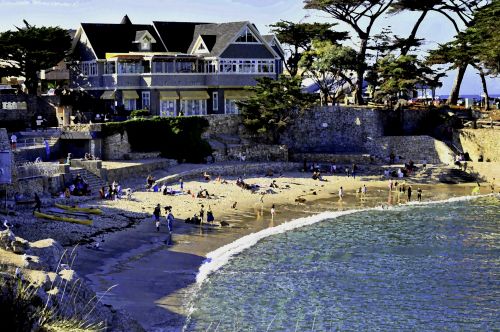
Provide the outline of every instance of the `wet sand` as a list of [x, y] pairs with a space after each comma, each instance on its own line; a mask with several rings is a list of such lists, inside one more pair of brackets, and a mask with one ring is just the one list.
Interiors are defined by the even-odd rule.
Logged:
[[[217, 182], [192, 181], [185, 184], [185, 189], [197, 190], [201, 187], [216, 195], [213, 199], [199, 199], [186, 195], [172, 197], [150, 192], [137, 192], [133, 203], [125, 200], [101, 203], [104, 208], [143, 212], [148, 216], [136, 227], [106, 235], [98, 250], [83, 246], [78, 249], [79, 255], [75, 267], [79, 274], [90, 280], [95, 290], [101, 294], [112, 285], [118, 285], [103, 296], [102, 301], [118, 309], [125, 309], [149, 331], [179, 331], [183, 326], [187, 313], [190, 295], [197, 287], [195, 277], [207, 253], [244, 236], [298, 218], [324, 212], [402, 203], [406, 203], [406, 195], [399, 195], [397, 191], [389, 192], [386, 179], [374, 175], [359, 177], [355, 180], [339, 175], [325, 177], [327, 182], [314, 181], [302, 173], [292, 173], [275, 178], [280, 188], [276, 194], [264, 195], [264, 203], [260, 202], [261, 196], [235, 186], [234, 179], [228, 179], [230, 183], [224, 184]], [[458, 196], [470, 195], [473, 185], [438, 185], [434, 179], [428, 184], [412, 184], [414, 201], [417, 196], [416, 187], [423, 188], [423, 200], [440, 200]], [[168, 247], [165, 242], [167, 236], [164, 220], [158, 233], [150, 216], [157, 202], [162, 206], [171, 205], [176, 219], [174, 226], [174, 244]], [[211, 206], [217, 221], [223, 220], [229, 223], [230, 227], [197, 226], [183, 223], [184, 219], [199, 211], [200, 205]], [[250, 183], [258, 183], [267, 188], [272, 180], [268, 178], [253, 177], [244, 179]], [[365, 183], [369, 192], [364, 198], [355, 191]], [[343, 200], [339, 200], [337, 193], [339, 186], [343, 186], [346, 194]], [[276, 204], [277, 214], [273, 220], [270, 214], [271, 204]], [[295, 202], [298, 196], [305, 198], [305, 202]], [[406, 179], [406, 184], [419, 180], [418, 176], [412, 180]], [[238, 201], [236, 209], [230, 207]]]

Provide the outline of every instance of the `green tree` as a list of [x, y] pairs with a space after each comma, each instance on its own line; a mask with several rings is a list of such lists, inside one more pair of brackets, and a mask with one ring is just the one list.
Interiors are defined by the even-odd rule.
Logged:
[[408, 98], [410, 92], [416, 89], [417, 85], [426, 85], [431, 84], [435, 86], [439, 85], [439, 79], [443, 74], [437, 74], [418, 60], [415, 55], [403, 55], [396, 57], [393, 53], [379, 60], [377, 66], [380, 79], [380, 89], [376, 95], [379, 98], [390, 101], [400, 98]]
[[0, 61], [4, 64], [0, 68], [0, 76], [21, 76], [25, 77], [25, 83], [29, 93], [36, 96], [39, 79], [37, 74], [40, 70], [49, 68], [54, 66], [59, 62], [64, 59], [71, 46], [71, 39], [67, 31], [58, 27], [35, 27], [24, 21], [25, 26], [14, 31], [7, 31], [0, 33]]
[[344, 23], [351, 27], [357, 35], [359, 42], [359, 47], [356, 64], [356, 75], [355, 104], [363, 104], [363, 99], [362, 95], [364, 74], [367, 68], [366, 62], [368, 47], [368, 43], [375, 23], [391, 6], [394, 0], [304, 0], [305, 8], [319, 10], [328, 13], [334, 19]]
[[267, 142], [274, 143], [278, 143], [281, 134], [288, 126], [294, 122], [298, 115], [304, 112], [312, 106], [314, 102], [314, 96], [302, 92], [301, 81], [300, 77], [292, 77], [281, 75], [278, 80], [265, 77], [257, 79], [257, 85], [249, 89], [255, 93], [251, 98], [238, 102], [237, 104], [242, 113], [243, 123], [249, 130], [262, 136]]
[[347, 71], [356, 69], [356, 51], [349, 47], [333, 44], [328, 41], [313, 41], [313, 48], [309, 51], [305, 52], [299, 64], [304, 70], [306, 77], [311, 78], [319, 87], [321, 94], [321, 101], [322, 105], [327, 103], [329, 98], [334, 104], [337, 98], [341, 96], [347, 83], [352, 89], [355, 85], [351, 77], [346, 75]]
[[271, 25], [272, 31], [284, 45], [287, 57], [285, 61], [285, 66], [288, 72], [292, 76], [296, 76], [299, 72], [299, 62], [303, 53], [309, 51], [311, 48], [313, 40], [328, 40], [334, 43], [347, 38], [348, 34], [347, 32], [339, 32], [331, 30], [336, 24], [316, 23], [296, 23], [283, 20]]

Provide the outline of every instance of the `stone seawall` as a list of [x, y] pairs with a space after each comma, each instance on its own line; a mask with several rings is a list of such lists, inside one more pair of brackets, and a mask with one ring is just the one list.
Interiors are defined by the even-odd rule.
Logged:
[[313, 153], [296, 153], [291, 156], [292, 161], [301, 162], [305, 160], [309, 163], [313, 162], [324, 163], [333, 163], [337, 165], [342, 164], [348, 164], [346, 165], [355, 164], [368, 164], [372, 162], [370, 154], [335, 154]]
[[442, 163], [449, 164], [453, 163], [453, 153], [446, 144], [429, 136], [421, 135], [423, 136], [391, 136], [379, 137], [376, 139], [370, 140], [366, 146], [369, 153], [379, 159], [387, 162], [392, 151], [400, 160], [405, 162], [411, 160], [417, 163], [421, 163], [424, 159], [427, 163], [436, 164], [440, 164]]
[[104, 139], [103, 150], [103, 160], [124, 160], [125, 156], [131, 153], [131, 148], [130, 144], [128, 140], [128, 135], [126, 131], [122, 134], [119, 133], [109, 136]]
[[173, 166], [177, 165], [177, 161], [170, 159], [160, 159], [162, 160], [153, 161], [149, 160], [142, 163], [140, 161], [129, 166], [125, 164], [121, 167], [117, 168], [105, 169], [103, 171], [105, 179], [109, 182], [115, 181], [122, 182], [127, 179], [138, 176], [142, 176], [146, 177], [151, 172], [159, 169], [164, 170], [168, 169]]
[[454, 133], [454, 142], [461, 146], [462, 150], [469, 153], [470, 156], [473, 161], [478, 161], [480, 155], [482, 155], [484, 161], [488, 160], [498, 162], [500, 161], [500, 130], [485, 128], [483, 129], [463, 129]]
[[365, 144], [371, 139], [383, 136], [384, 132], [384, 120], [383, 113], [379, 110], [367, 108], [329, 107], [323, 107], [307, 112], [293, 125], [282, 135], [281, 143], [287, 145], [291, 151], [298, 152], [307, 152], [350, 153], [354, 152], [361, 153], [366, 152]]

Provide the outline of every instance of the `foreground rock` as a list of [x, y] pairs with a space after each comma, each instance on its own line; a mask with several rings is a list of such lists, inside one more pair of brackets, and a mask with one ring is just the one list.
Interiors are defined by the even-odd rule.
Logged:
[[0, 278], [2, 282], [0, 286], [4, 293], [9, 286], [13, 289], [34, 289], [31, 300], [33, 312], [42, 312], [48, 315], [48, 319], [42, 320], [40, 324], [37, 318], [34, 328], [41, 324], [48, 331], [63, 330], [68, 327], [69, 322], [79, 322], [93, 329], [98, 329], [104, 331], [123, 331], [140, 332], [145, 331], [139, 324], [121, 312], [115, 311], [112, 307], [103, 305], [99, 299], [104, 295], [97, 295], [77, 274], [72, 268], [76, 252], [65, 250], [55, 240], [47, 239], [31, 243], [14, 235], [12, 230], [8, 229], [0, 232]]

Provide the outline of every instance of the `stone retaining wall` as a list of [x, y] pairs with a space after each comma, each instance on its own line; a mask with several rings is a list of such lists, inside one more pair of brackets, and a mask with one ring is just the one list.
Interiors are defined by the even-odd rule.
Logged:
[[242, 144], [240, 145], [229, 145], [222, 149], [214, 150], [213, 155], [215, 159], [215, 162], [240, 161], [242, 156], [244, 156], [245, 161], [263, 162], [272, 161], [288, 161], [288, 148], [283, 145], [272, 145], [256, 144], [250, 145]]
[[366, 146], [369, 153], [377, 158], [387, 162], [390, 154], [392, 152], [404, 162], [411, 160], [417, 163], [421, 163], [424, 160], [431, 164], [439, 164], [443, 163], [448, 164], [452, 164], [454, 155], [452, 151], [444, 143], [429, 136], [421, 135], [423, 136], [386, 136], [371, 140]]
[[156, 181], [159, 185], [177, 183], [181, 177], [184, 180], [203, 179], [202, 174], [206, 172], [214, 177], [218, 175], [225, 176], [240, 176], [244, 177], [252, 175], [261, 175], [266, 174], [270, 170], [276, 173], [295, 171], [299, 171], [302, 166], [302, 163], [277, 162], [275, 163], [240, 163], [225, 165], [208, 165], [204, 167], [193, 170], [171, 175]]
[[307, 163], [316, 162], [323, 163], [346, 164], [368, 164], [372, 162], [371, 156], [368, 154], [338, 154], [304, 153], [296, 153], [291, 156], [291, 160], [298, 162], [302, 162], [306, 159]]
[[123, 160], [125, 156], [130, 154], [132, 150], [130, 144], [128, 140], [128, 135], [126, 130], [123, 135], [119, 133], [104, 138], [103, 149], [103, 160]]
[[164, 159], [154, 162], [150, 162], [139, 164], [132, 165], [128, 166], [124, 165], [123, 167], [103, 170], [105, 175], [104, 179], [108, 181], [108, 182], [115, 181], [121, 182], [131, 177], [142, 176], [146, 176], [150, 173], [156, 170], [160, 169], [164, 170], [168, 169], [173, 166], [177, 165], [177, 161], [170, 159]]
[[486, 128], [482, 129], [463, 129], [454, 133], [454, 141], [460, 144], [463, 151], [468, 153], [473, 161], [477, 161], [480, 155], [483, 155], [484, 161], [488, 160], [497, 162], [500, 161], [500, 130]]

